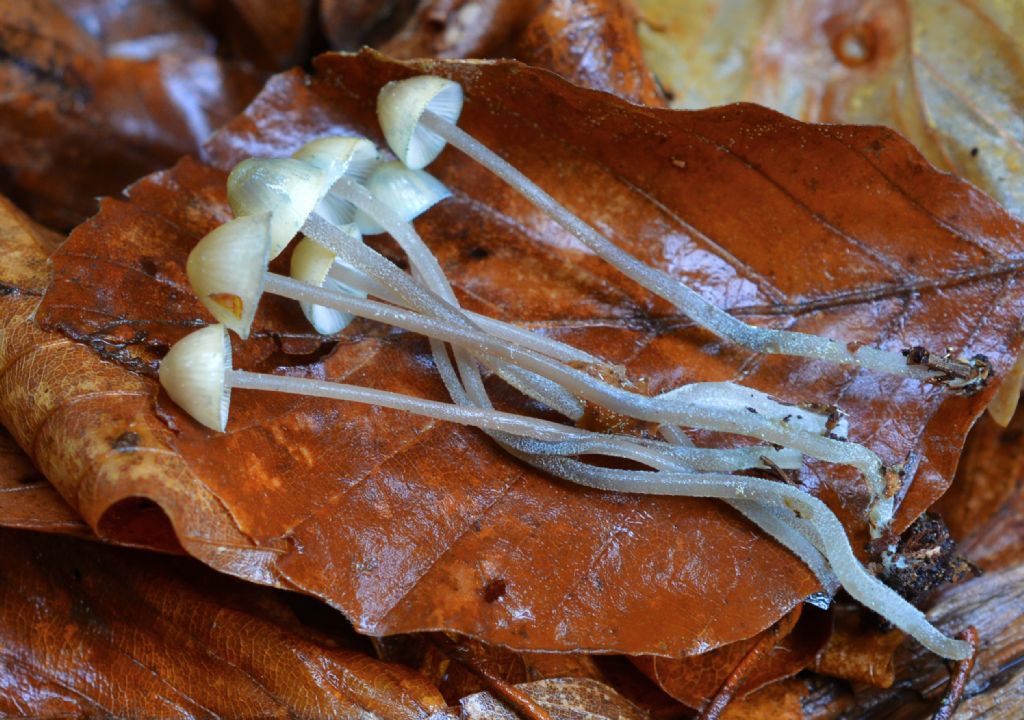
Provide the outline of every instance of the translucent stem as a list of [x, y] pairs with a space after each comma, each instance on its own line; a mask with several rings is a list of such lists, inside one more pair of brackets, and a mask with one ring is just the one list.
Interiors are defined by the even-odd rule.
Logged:
[[598, 454], [635, 461], [655, 468], [668, 463], [681, 463], [694, 470], [732, 471], [764, 466], [759, 457], [770, 455], [771, 448], [743, 448], [730, 450], [662, 447], [654, 448], [634, 443], [631, 438], [591, 432], [536, 418], [479, 407], [456, 405], [375, 389], [315, 379], [264, 374], [232, 369], [227, 373], [226, 382], [231, 388], [287, 393], [378, 406], [454, 423], [540, 441], [532, 446], [539, 454], [553, 455], [576, 454]]
[[[350, 178], [342, 177], [332, 187], [333, 194], [352, 203], [355, 207], [369, 216], [388, 232], [402, 248], [413, 266], [433, 292], [450, 305], [458, 305], [454, 292], [436, 259], [410, 224], [404, 220], [386, 204], [379, 201], [364, 187]], [[498, 363], [494, 370], [517, 389], [573, 419], [578, 419], [583, 413], [582, 405], [572, 395], [554, 387], [549, 383], [539, 382], [516, 367]], [[460, 313], [453, 311], [450, 319], [470, 327], [476, 327]], [[456, 361], [464, 371], [472, 358], [456, 355]]]
[[853, 365], [924, 381], [938, 374], [916, 365], [909, 365], [902, 354], [864, 346], [851, 350], [847, 344], [809, 334], [750, 326], [709, 302], [676, 278], [643, 263], [614, 244], [571, 212], [502, 158], [460, 128], [427, 111], [423, 115], [421, 123], [495, 174], [556, 221], [600, 257], [614, 266], [637, 283], [670, 302], [699, 325], [724, 338], [755, 352], [773, 354], [784, 354]]
[[537, 353], [503, 343], [480, 331], [467, 329], [396, 307], [304, 284], [283, 276], [267, 272], [265, 291], [294, 299], [330, 307], [398, 327], [446, 342], [465, 347], [475, 355], [490, 355], [501, 361], [519, 366], [556, 382], [574, 394], [628, 416], [656, 423], [668, 423], [737, 434], [792, 448], [819, 459], [855, 467], [867, 474], [871, 488], [882, 482], [882, 464], [877, 455], [863, 446], [825, 437], [790, 427], [776, 419], [742, 409], [726, 408], [660, 396], [646, 397], [613, 387]]
[[[602, 367], [608, 365], [605, 361], [587, 352], [508, 322], [495, 319], [463, 308], [461, 311], [474, 325], [498, 339], [519, 345], [562, 362]], [[405, 306], [404, 299], [376, 279], [353, 271], [339, 260], [330, 270], [330, 275], [344, 284], [393, 303]]]

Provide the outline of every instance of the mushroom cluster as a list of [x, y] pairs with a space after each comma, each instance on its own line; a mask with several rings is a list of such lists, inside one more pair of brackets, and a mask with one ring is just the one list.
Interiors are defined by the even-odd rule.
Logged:
[[[942, 657], [965, 658], [970, 646], [940, 633], [924, 615], [865, 569], [856, 557], [839, 520], [823, 502], [797, 487], [737, 471], [799, 468], [805, 456], [858, 469], [869, 490], [868, 523], [874, 538], [885, 537], [894, 512], [893, 473], [870, 448], [847, 440], [841, 412], [795, 407], [754, 389], [728, 382], [692, 383], [652, 397], [635, 391], [625, 380], [625, 370], [586, 351], [504, 321], [464, 310], [434, 255], [410, 222], [450, 195], [444, 185], [424, 170], [448, 142], [488, 168], [628, 277], [672, 303], [701, 326], [752, 351], [824, 359], [968, 390], [985, 380], [981, 361], [931, 363], [926, 352], [906, 356], [865, 346], [854, 348], [822, 337], [747, 325], [709, 302], [680, 281], [626, 253], [457, 126], [463, 100], [462, 86], [443, 78], [424, 76], [387, 84], [379, 93], [378, 114], [385, 137], [398, 161], [387, 161], [367, 139], [332, 137], [310, 142], [289, 158], [251, 158], [236, 165], [228, 180], [228, 198], [235, 217], [200, 240], [188, 258], [187, 275], [199, 299], [218, 322], [179, 340], [160, 364], [160, 382], [172, 399], [198, 422], [217, 431], [226, 430], [232, 388], [297, 394], [376, 405], [480, 428], [513, 456], [559, 479], [609, 491], [721, 498], [794, 553], [813, 571], [828, 595], [840, 587]], [[447, 403], [323, 380], [255, 373], [232, 368], [229, 330], [246, 340], [263, 292], [294, 299], [317, 332], [334, 336], [357, 316], [423, 335], [429, 340], [435, 367], [453, 402]], [[567, 419], [559, 422], [495, 410], [484, 385], [485, 370]], [[659, 427], [661, 438], [584, 430], [577, 426], [588, 403]], [[718, 431], [758, 441], [740, 448], [696, 447], [686, 429]], [[407, 255], [408, 272], [363, 242], [363, 235], [387, 232]], [[290, 277], [270, 272], [267, 265], [298, 235], [303, 236], [292, 251]], [[631, 460], [645, 470], [616, 469], [594, 460], [595, 456]]]

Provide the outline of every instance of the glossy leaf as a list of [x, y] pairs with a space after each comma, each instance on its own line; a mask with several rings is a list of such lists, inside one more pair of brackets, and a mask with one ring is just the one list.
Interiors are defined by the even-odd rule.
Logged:
[[439, 57], [446, 58], [475, 57], [512, 57], [523, 62], [553, 71], [582, 86], [613, 93], [633, 102], [655, 106], [665, 104], [643, 59], [632, 5], [620, 0], [509, 0], [485, 3], [437, 1], [420, 3], [415, 14], [398, 32], [379, 47], [384, 53], [397, 58]]
[[[184, 283], [183, 261], [196, 240], [227, 217], [223, 185], [227, 169], [247, 154], [287, 155], [311, 137], [355, 130], [377, 137], [372, 101], [384, 81], [419, 72], [449, 74], [467, 88], [464, 125], [646, 261], [678, 274], [713, 300], [753, 320], [898, 348], [918, 344], [989, 356], [997, 373], [1005, 372], [1017, 350], [1022, 297], [1016, 279], [1021, 227], [975, 189], [930, 167], [905, 141], [882, 129], [807, 126], [751, 105], [688, 114], [637, 107], [513, 63], [394, 62], [370, 53], [322, 56], [311, 81], [294, 72], [274, 79], [249, 111], [212, 140], [201, 157], [133, 185], [128, 201], [108, 200], [99, 215], [78, 229], [53, 259], [55, 280], [37, 317], [133, 368], [147, 370], [167, 346], [207, 317]], [[816, 587], [804, 566], [716, 502], [599, 493], [552, 480], [514, 463], [480, 434], [373, 409], [291, 397], [237, 392], [227, 435], [213, 435], [187, 420], [148, 380], [125, 373], [134, 395], [92, 393], [78, 404], [74, 422], [102, 428], [108, 438], [138, 423], [145, 429], [131, 458], [148, 458], [144, 477], [111, 464], [102, 466], [103, 491], [82, 495], [82, 515], [102, 529], [111, 503], [130, 494], [145, 494], [165, 510], [185, 549], [228, 572], [303, 589], [341, 607], [361, 632], [382, 634], [444, 628], [522, 650], [597, 650], [672, 655], [699, 652], [752, 636], [779, 618]], [[545, 330], [623, 363], [655, 393], [692, 380], [740, 379], [792, 402], [837, 402], [850, 413], [852, 434], [891, 463], [912, 460], [897, 525], [902, 529], [945, 490], [965, 433], [992, 393], [962, 398], [913, 382], [784, 358], [761, 359], [717, 342], [600, 262], [473, 164], [449, 150], [433, 168], [456, 195], [423, 218], [419, 226], [468, 306]], [[337, 378], [427, 397], [444, 398], [421, 339], [356, 322], [336, 347], [312, 337], [288, 302], [267, 299], [257, 317], [255, 340], [237, 348], [240, 366]], [[811, 463], [799, 480], [834, 506], [858, 542], [864, 500], [860, 479], [837, 468]], [[56, 425], [37, 451], [66, 463], [67, 436]], [[180, 482], [208, 505], [181, 502]], [[47, 380], [75, 396], [64, 374]], [[82, 478], [51, 461], [54, 476]], [[500, 402], [515, 406], [513, 394], [499, 390]]]
[[981, 419], [971, 433], [953, 486], [937, 507], [962, 545], [960, 551], [973, 563], [985, 570], [993, 570], [1024, 563], [1024, 441], [1024, 413], [1017, 413], [1007, 428], [1001, 428], [987, 416]]
[[649, 64], [671, 96], [673, 107], [697, 108], [739, 101], [757, 102], [798, 118], [813, 121], [883, 124], [902, 132], [936, 165], [951, 170], [977, 184], [1019, 217], [1024, 217], [1024, 11], [1019, 3], [988, 0], [873, 2], [866, 0], [816, 0], [800, 3], [778, 0], [753, 4], [732, 0], [638, 0], [644, 21], [640, 29]]
[[325, 646], [304, 631], [281, 594], [226, 579], [189, 560], [157, 556], [46, 535], [0, 529], [0, 643], [0, 713], [13, 717], [142, 717], [151, 718], [276, 717], [332, 718], [360, 716], [405, 720], [448, 717], [441, 695], [421, 676], [402, 666], [383, 663], [358, 652]]
[[0, 87], [0, 143], [5, 149], [0, 161], [0, 190], [52, 227], [69, 228], [95, 211], [95, 196], [118, 193], [126, 184], [195, 150], [210, 132], [237, 113], [259, 89], [263, 76], [249, 68], [215, 58], [215, 41], [178, 3], [165, 0], [153, 2], [100, 0], [88, 3], [63, 3], [56, 0], [6, 0], [0, 7]]

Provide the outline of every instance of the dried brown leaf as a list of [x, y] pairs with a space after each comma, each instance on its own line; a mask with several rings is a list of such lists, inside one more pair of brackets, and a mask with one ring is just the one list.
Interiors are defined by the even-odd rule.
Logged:
[[405, 720], [448, 717], [440, 694], [421, 675], [401, 666], [383, 663], [357, 652], [324, 646], [306, 635], [281, 594], [225, 578], [189, 560], [156, 556], [46, 535], [0, 530], [0, 644], [0, 713], [9, 717], [144, 717], [148, 718], [269, 717], [337, 718], [359, 716]]
[[[227, 216], [223, 186], [226, 169], [248, 154], [288, 154], [313, 136], [355, 130], [376, 136], [373, 100], [384, 81], [418, 72], [447, 73], [467, 87], [466, 126], [643, 259], [684, 277], [709, 298], [756, 321], [896, 348], [921, 344], [989, 355], [998, 373], [1007, 370], [1019, 343], [1021, 227], [973, 188], [933, 169], [899, 137], [879, 129], [807, 126], [749, 105], [689, 114], [640, 108], [513, 63], [397, 62], [366, 53], [322, 56], [312, 80], [293, 73], [275, 78], [249, 111], [206, 147], [202, 162], [190, 160], [132, 186], [129, 201], [107, 200], [100, 215], [77, 230], [54, 259], [55, 280], [38, 317], [99, 349], [108, 357], [143, 371], [172, 342], [206, 316], [184, 283], [183, 261], [195, 241]], [[148, 431], [129, 458], [160, 457], [176, 475], [150, 464], [146, 487], [118, 466], [104, 464], [101, 484], [63, 466], [70, 432], [58, 422], [39, 448], [89, 521], [101, 525], [118, 493], [146, 494], [165, 509], [185, 548], [228, 572], [301, 588], [342, 608], [360, 630], [374, 635], [444, 627], [518, 649], [595, 650], [674, 655], [698, 652], [752, 636], [793, 608], [815, 585], [803, 566], [713, 501], [604, 494], [552, 481], [513, 462], [480, 434], [382, 411], [299, 398], [237, 393], [229, 434], [202, 431], [162, 397], [141, 377], [134, 403], [115, 411], [109, 395], [93, 394], [75, 410], [76, 424], [101, 411], [105, 436], [140, 421]], [[992, 392], [958, 398], [918, 383], [783, 358], [760, 358], [723, 346], [594, 258], [471, 163], [449, 151], [435, 169], [457, 194], [419, 225], [468, 306], [549, 331], [624, 364], [656, 393], [691, 380], [740, 379], [791, 401], [837, 402], [851, 414], [853, 436], [893, 463], [909, 459], [909, 486], [896, 523], [902, 529], [945, 490], [965, 433]], [[334, 349], [309, 334], [287, 302], [268, 299], [257, 319], [255, 340], [238, 348], [240, 366], [320, 375], [430, 397], [444, 397], [421, 340], [357, 322]], [[812, 463], [800, 481], [832, 505], [856, 537], [862, 537], [863, 484], [850, 472]], [[202, 543], [202, 513], [214, 509], [216, 532], [242, 536], [224, 551]], [[182, 505], [179, 476], [211, 506]], [[65, 375], [41, 374], [71, 395]]]
[[[610, 687], [592, 679], [561, 678], [541, 680], [516, 686], [539, 703], [548, 713], [552, 720], [647, 720], [648, 717]], [[520, 716], [487, 693], [480, 693], [463, 698], [460, 702], [462, 720], [522, 720]]]
[[0, 525], [10, 527], [76, 535], [89, 537], [93, 534], [88, 527], [33, 465], [31, 461], [20, 449], [8, 432], [0, 426]]
[[670, 94], [673, 106], [695, 108], [740, 101], [753, 101], [808, 121], [884, 124], [903, 133], [937, 166], [951, 170], [977, 184], [1019, 217], [1024, 217], [1024, 54], [1024, 5], [998, 0], [875, 2], [871, 0], [815, 0], [799, 3], [777, 0], [751, 4], [709, 0], [636, 0], [645, 21], [640, 28], [648, 62]]
[[766, 685], [796, 674], [814, 663], [815, 657], [829, 639], [831, 628], [831, 615], [810, 606], [805, 605], [795, 609], [774, 626], [750, 639], [724, 646], [703, 654], [680, 658], [636, 657], [632, 659], [637, 666], [671, 696], [692, 708], [700, 709], [711, 699], [739, 665], [755, 649], [760, 650], [764, 636], [770, 636], [775, 642], [767, 646], [767, 652], [754, 659], [750, 671], [744, 674], [736, 694], [740, 697], [747, 695]]

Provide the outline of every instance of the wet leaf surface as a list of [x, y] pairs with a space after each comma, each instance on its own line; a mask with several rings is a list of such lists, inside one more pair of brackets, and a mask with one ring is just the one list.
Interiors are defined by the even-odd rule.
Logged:
[[[8, 202], [0, 197], [0, 237], [5, 259], [0, 276], [0, 422], [59, 493], [84, 519], [89, 526], [111, 540], [172, 551], [180, 549], [179, 537], [188, 537], [191, 553], [210, 562], [209, 555], [223, 559], [233, 556], [233, 548], [241, 548], [246, 577], [260, 576], [251, 541], [241, 534], [217, 500], [191, 476], [165, 441], [169, 434], [164, 423], [152, 414], [152, 388], [145, 379], [102, 358], [94, 349], [75, 342], [58, 333], [39, 330], [32, 318], [49, 277], [47, 235]], [[84, 514], [89, 507], [101, 511], [97, 516]], [[159, 507], [145, 497], [159, 498]], [[176, 518], [173, 531], [167, 517]]]
[[[612, 93], [633, 102], [661, 107], [665, 103], [644, 63], [632, 5], [615, 0], [436, 0], [419, 4], [414, 15], [391, 37], [377, 47], [387, 55], [402, 59], [426, 57], [453, 58], [510, 58], [555, 72], [579, 85]], [[346, 49], [358, 49], [350, 44]]]
[[961, 551], [975, 564], [985, 570], [1009, 567], [1024, 563], [1024, 413], [1017, 413], [1007, 428], [1001, 428], [987, 416], [983, 417], [972, 431], [953, 485], [937, 506], [961, 543]]
[[[920, 344], [989, 356], [998, 374], [1007, 370], [1018, 347], [1020, 226], [974, 188], [932, 169], [900, 137], [880, 129], [806, 126], [752, 105], [689, 113], [639, 108], [512, 63], [427, 62], [404, 65], [371, 54], [321, 57], [311, 82], [294, 73], [275, 78], [246, 114], [207, 144], [203, 156], [133, 185], [128, 201], [108, 200], [99, 215], [76, 231], [54, 259], [55, 280], [38, 317], [140, 371], [205, 316], [184, 283], [183, 259], [198, 238], [227, 217], [223, 186], [226, 170], [247, 154], [286, 155], [314, 136], [356, 130], [376, 137], [372, 101], [384, 81], [425, 70], [456, 77], [468, 90], [463, 124], [644, 260], [684, 277], [706, 296], [753, 321], [897, 348]], [[140, 418], [147, 431], [132, 457], [158, 457], [220, 509], [210, 527], [234, 538], [231, 552], [213, 551], [200, 511], [161, 496], [176, 489], [159, 463], [148, 465], [146, 494], [164, 510], [186, 549], [227, 572], [303, 589], [342, 608], [360, 631], [376, 635], [442, 627], [520, 649], [599, 650], [668, 655], [696, 652], [749, 637], [772, 623], [815, 587], [804, 567], [712, 501], [609, 495], [553, 481], [515, 464], [477, 433], [372, 409], [239, 391], [225, 436], [202, 431], [157, 393], [153, 381], [126, 374], [138, 387], [129, 405], [94, 392], [78, 406], [74, 422], [119, 428]], [[655, 393], [692, 380], [739, 379], [789, 400], [837, 403], [851, 414], [852, 436], [892, 463], [910, 459], [909, 485], [896, 523], [903, 528], [946, 489], [965, 433], [992, 392], [961, 398], [913, 382], [782, 358], [760, 358], [722, 345], [613, 272], [469, 162], [449, 150], [434, 169], [456, 194], [418, 224], [468, 306], [542, 329], [624, 364]], [[313, 339], [286, 303], [267, 300], [258, 315], [255, 341], [239, 348], [239, 365], [327, 377], [430, 397], [444, 397], [420, 340], [357, 322], [333, 350]], [[862, 531], [860, 480], [836, 468], [812, 463], [799, 480], [833, 506], [856, 536]], [[85, 518], [101, 527], [116, 493], [139, 493], [138, 476], [112, 465], [104, 472], [103, 492], [79, 493]], [[49, 454], [59, 458], [67, 431], [54, 428]]]
[[67, 538], [0, 529], [0, 642], [0, 713], [12, 717], [136, 717], [157, 718], [278, 717], [330, 718], [363, 716], [401, 720], [446, 716], [440, 694], [422, 676], [402, 666], [383, 663], [361, 653], [329, 645], [304, 628], [280, 592], [254, 587], [221, 576], [191, 560], [104, 547]]
[[152, 2], [100, 0], [66, 3], [55, 0], [8, 0], [0, 8], [0, 143], [5, 148], [0, 163], [0, 193], [7, 194], [36, 218], [55, 228], [69, 228], [96, 211], [95, 196], [115, 194], [137, 177], [172, 163], [180, 156], [194, 151], [212, 130], [235, 115], [256, 93], [265, 77], [251, 68], [215, 58], [216, 40], [178, 3], [166, 0]]
[[817, 0], [798, 4], [777, 0], [752, 5], [721, 0], [637, 0], [643, 22], [640, 31], [649, 64], [671, 96], [673, 106], [695, 108], [741, 101], [757, 102], [804, 120], [888, 125], [904, 134], [934, 163], [976, 183], [1019, 217], [1024, 216], [1024, 47], [1024, 12], [1018, 3], [989, 0], [874, 2], [867, 0]]

